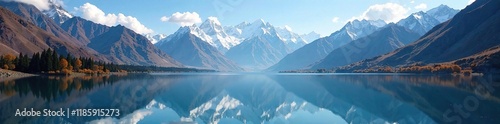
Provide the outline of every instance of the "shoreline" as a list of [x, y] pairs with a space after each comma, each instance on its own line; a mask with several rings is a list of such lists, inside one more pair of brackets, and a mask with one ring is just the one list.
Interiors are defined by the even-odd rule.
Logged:
[[7, 81], [5, 80], [10, 80], [22, 78], [34, 76], [38, 76], [40, 75], [26, 73], [15, 71], [10, 70], [0, 69], [0, 82]]

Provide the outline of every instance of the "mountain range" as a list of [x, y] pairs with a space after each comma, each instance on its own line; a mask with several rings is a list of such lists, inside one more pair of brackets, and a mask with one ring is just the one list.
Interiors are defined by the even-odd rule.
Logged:
[[421, 11], [412, 14], [406, 18], [399, 21], [397, 24], [412, 30], [420, 34], [421, 35], [423, 35], [433, 28], [433, 27], [450, 19], [457, 13], [460, 11], [456, 10], [445, 5], [441, 5], [437, 7], [429, 10], [425, 12]]
[[[475, 69], [482, 69], [494, 66], [493, 61], [483, 59], [494, 59], [498, 52], [495, 34], [496, 8], [488, 6], [497, 5], [494, 1], [482, 0], [470, 5], [460, 12], [445, 5], [441, 5], [425, 12], [416, 12], [394, 24], [388, 24], [381, 20], [353, 20], [347, 23], [344, 27], [328, 36], [320, 38], [320, 35], [314, 32], [300, 35], [294, 32], [288, 26], [278, 27], [259, 19], [251, 23], [244, 22], [234, 26], [222, 25], [216, 17], [210, 17], [198, 26], [194, 25], [181, 27], [174, 34], [168, 35], [139, 34], [121, 25], [111, 27], [95, 23], [72, 15], [55, 2], [51, 0], [49, 10], [40, 11], [32, 5], [9, 1], [0, 1], [2, 7], [0, 45], [2, 54], [10, 53], [17, 54], [22, 53], [31, 54], [51, 47], [60, 54], [66, 54], [71, 53], [77, 56], [92, 58], [99, 61], [133, 65], [150, 65], [170, 67], [190, 67], [228, 71], [258, 71], [262, 70], [277, 71], [303, 69], [330, 69], [345, 65], [342, 69], [353, 70], [367, 68], [375, 65], [396, 67], [419, 64], [444, 63], [455, 63], [464, 67], [468, 64], [473, 64]], [[482, 13], [479, 15], [473, 15], [469, 13]]]
[[405, 46], [409, 44], [421, 36], [417, 33], [404, 27], [393, 24], [388, 24], [388, 25], [373, 33], [367, 36], [353, 41], [341, 47], [334, 50], [318, 63], [312, 65], [311, 69], [331, 68], [335, 67], [342, 66], [366, 59], [381, 55], [392, 51]]
[[[392, 67], [405, 66], [415, 64], [425, 65], [426, 64], [451, 62], [459, 64], [462, 64], [462, 67], [468, 67], [485, 72], [491, 71], [496, 69], [477, 68], [478, 65], [484, 65], [481, 67], [493, 67], [498, 68], [494, 61], [490, 61], [486, 58], [495, 58], [498, 54], [497, 48], [500, 44], [500, 38], [496, 35], [500, 33], [500, 29], [496, 28], [500, 26], [499, 22], [500, 16], [500, 2], [495, 0], [476, 0], [476, 1], [462, 10], [450, 20], [440, 24], [431, 30], [413, 43], [409, 45], [389, 53], [344, 67], [343, 70], [353, 71], [354, 70], [364, 69], [375, 66], [394, 66]], [[487, 60], [479, 60], [482, 58]], [[476, 64], [472, 63], [474, 60]], [[469, 63], [469, 65], [463, 63]]]
[[331, 34], [330, 36], [321, 38], [314, 41], [287, 55], [276, 64], [267, 69], [268, 70], [272, 71], [289, 70], [305, 68], [307, 66], [322, 59], [328, 55], [332, 51], [348, 43], [353, 40], [366, 36], [374, 32], [387, 24], [381, 20], [376, 21], [366, 20], [355, 20], [350, 22], [349, 22], [341, 29]]
[[225, 57], [219, 50], [201, 38], [200, 39], [200, 35], [201, 29], [195, 26], [188, 26], [179, 28], [177, 32], [169, 36], [165, 39], [155, 44], [156, 48], [157, 47], [185, 65], [199, 68], [203, 68], [214, 69], [222, 71], [243, 71], [240, 67], [230, 60]]
[[[301, 47], [307, 43], [301, 36], [286, 28], [275, 27], [268, 22], [259, 19], [251, 23], [244, 22], [234, 26], [223, 26], [217, 19], [211, 17], [206, 20], [199, 26], [194, 25], [181, 28], [174, 33], [164, 38], [158, 35], [156, 36], [147, 35], [152, 42], [156, 42], [155, 45], [175, 58], [188, 66], [226, 70], [231, 69], [241, 70], [241, 68], [236, 68], [237, 65], [248, 70], [254, 70], [263, 69], [274, 64], [290, 52]], [[184, 44], [184, 42], [175, 42], [180, 39], [190, 42], [194, 45], [182, 45], [182, 47], [178, 47], [179, 44]], [[315, 38], [317, 35], [312, 32], [308, 38]], [[192, 56], [198, 56], [200, 59], [188, 58]], [[188, 33], [190, 36], [183, 35]], [[212, 51], [214, 47], [216, 51]]]
[[[390, 29], [396, 29], [391, 31], [380, 29], [387, 25], [382, 21], [355, 20], [347, 24], [340, 30], [327, 37], [318, 40], [307, 45], [293, 53], [288, 55], [277, 64], [267, 69], [270, 71], [278, 71], [300, 69], [310, 69], [329, 68], [341, 66], [353, 63], [361, 60], [366, 59], [387, 53], [401, 47], [409, 44], [424, 34], [442, 21], [444, 17], [452, 17], [456, 14], [458, 10], [455, 10], [445, 5], [441, 5], [426, 12], [419, 11], [421, 12], [414, 13], [396, 23], [397, 25], [402, 26], [397, 29], [392, 24]], [[352, 41], [359, 39], [360, 38], [365, 38], [354, 43], [348, 44]], [[414, 31], [417, 35], [410, 33]]]
[[[15, 2], [7, 2], [1, 1], [0, 5], [21, 17], [25, 20], [23, 25], [28, 25], [33, 24], [42, 29], [48, 34], [58, 39], [62, 43], [54, 43], [48, 38], [38, 38], [47, 43], [49, 47], [54, 49], [60, 54], [64, 55], [70, 53], [76, 56], [88, 57], [99, 61], [108, 62], [112, 62], [116, 64], [145, 65], [153, 65], [169, 67], [180, 67], [182, 65], [152, 45], [147, 38], [121, 26], [109, 27], [102, 25], [76, 17], [73, 18], [66, 21], [62, 24], [56, 23], [53, 19], [49, 17], [32, 5]], [[47, 49], [41, 44], [35, 44], [43, 47], [28, 47], [24, 49], [18, 49], [17, 53], [21, 52], [30, 54], [33, 52], [40, 52], [40, 49]], [[37, 38], [30, 37], [29, 37], [19, 39], [28, 39], [22, 44], [28, 44], [29, 40]], [[53, 5], [50, 7], [58, 7]], [[8, 45], [7, 46], [12, 47], [12, 45]]]

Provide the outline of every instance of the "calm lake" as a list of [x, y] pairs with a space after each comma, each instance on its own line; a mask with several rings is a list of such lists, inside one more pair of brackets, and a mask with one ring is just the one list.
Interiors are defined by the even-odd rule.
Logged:
[[[500, 76], [496, 75], [469, 76], [433, 75], [373, 74], [270, 74], [248, 73], [154, 73], [150, 74], [134, 74], [86, 77], [32, 77], [0, 82], [0, 123], [148, 123], [196, 123], [200, 124], [207, 123], [231, 124], [236, 123], [265, 123], [282, 124], [325, 123], [329, 124], [356, 123], [473, 123], [481, 124], [494, 123], [500, 123]], [[119, 114], [104, 116], [81, 116], [71, 115], [67, 110], [73, 111], [78, 109], [105, 110], [109, 109], [118, 110]], [[64, 116], [19, 116], [15, 114], [23, 109], [43, 112], [44, 109], [65, 111]]]

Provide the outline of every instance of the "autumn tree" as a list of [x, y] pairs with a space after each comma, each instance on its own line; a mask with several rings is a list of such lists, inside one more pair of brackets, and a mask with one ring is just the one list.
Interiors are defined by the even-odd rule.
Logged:
[[7, 54], [2, 57], [3, 68], [6, 69], [11, 69], [11, 70], [15, 68], [14, 62], [16, 61], [14, 61], [16, 58], [17, 57], [11, 54]]
[[61, 58], [59, 62], [59, 66], [60, 70], [65, 69], [67, 69], [68, 63], [68, 62], [65, 58]]
[[74, 67], [77, 71], [81, 68], [79, 67], [82, 67], [82, 61], [80, 59], [76, 59], [75, 64], [74, 62]]

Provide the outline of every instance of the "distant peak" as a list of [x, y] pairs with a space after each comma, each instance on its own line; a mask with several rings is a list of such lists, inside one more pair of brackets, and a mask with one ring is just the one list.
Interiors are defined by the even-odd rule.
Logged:
[[217, 17], [213, 17], [211, 16], [207, 18], [207, 20], [203, 23], [208, 23], [212, 25], [214, 24], [217, 25], [221, 25], [221, 24]]
[[451, 8], [449, 6], [442, 4], [441, 4], [437, 7], [442, 8]]
[[261, 24], [265, 25], [266, 24], [264, 20], [262, 19], [258, 19], [256, 20], [251, 24]]

